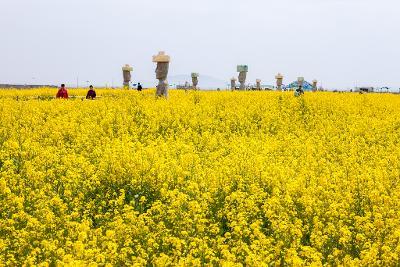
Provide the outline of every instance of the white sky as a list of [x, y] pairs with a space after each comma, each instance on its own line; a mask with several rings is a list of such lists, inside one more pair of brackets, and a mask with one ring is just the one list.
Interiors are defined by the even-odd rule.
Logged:
[[96, 85], [114, 84], [119, 86], [122, 82], [121, 66], [127, 62], [134, 67], [133, 80], [142, 82], [146, 86], [153, 86], [156, 82], [151, 56], [164, 49], [171, 57], [170, 75], [187, 74], [194, 72], [210, 75], [228, 82], [233, 75], [237, 76], [236, 64], [249, 64], [248, 82], [261, 78], [263, 83], [272, 84], [276, 73], [281, 71], [285, 76], [284, 83], [288, 83], [303, 75], [307, 80], [318, 79], [327, 88], [351, 88], [356, 85], [400, 87], [400, 0], [394, 0], [219, 0], [147, 0], [0, 0], [0, 83], [26, 83], [75, 84], [78, 75], [81, 85], [86, 85], [86, 81]]

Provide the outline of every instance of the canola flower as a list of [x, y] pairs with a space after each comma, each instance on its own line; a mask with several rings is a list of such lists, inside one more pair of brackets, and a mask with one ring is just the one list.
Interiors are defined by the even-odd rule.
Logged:
[[[350, 266], [400, 266], [400, 95], [310, 93], [296, 99], [291, 93], [269, 92], [172, 92], [168, 100], [154, 98], [154, 91], [144, 92], [113, 90], [96, 90], [103, 97], [93, 101], [75, 99], [65, 100], [50, 99], [56, 94], [54, 89], [0, 90], [0, 266], [121, 266]], [[69, 90], [70, 95], [85, 95], [86, 90]]]

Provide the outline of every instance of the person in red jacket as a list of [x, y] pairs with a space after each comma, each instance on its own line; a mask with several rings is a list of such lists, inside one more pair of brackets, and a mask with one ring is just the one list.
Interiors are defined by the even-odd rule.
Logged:
[[59, 98], [68, 99], [68, 93], [66, 87], [65, 89], [65, 84], [61, 84], [61, 86], [57, 93], [56, 98]]

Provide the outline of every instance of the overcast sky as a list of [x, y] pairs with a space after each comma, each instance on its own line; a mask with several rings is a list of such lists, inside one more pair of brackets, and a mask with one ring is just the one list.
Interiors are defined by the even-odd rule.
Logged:
[[86, 81], [96, 85], [120, 85], [122, 81], [121, 66], [129, 62], [133, 67], [132, 80], [144, 82], [144, 86], [152, 86], [156, 83], [154, 71], [155, 67], [151, 60], [152, 55], [163, 49], [171, 56], [170, 75], [188, 74], [195, 72], [229, 81], [229, 77], [236, 76], [236, 64], [249, 64], [248, 82], [261, 78], [265, 84], [273, 84], [275, 73], [282, 72], [285, 77], [285, 84], [303, 75], [307, 80], [318, 79], [325, 88], [351, 88], [355, 86], [383, 86], [400, 87], [400, 0], [394, 0], [201, 0], [197, 1], [181, 0], [0, 0], [0, 83], [43, 83], [58, 84], [63, 82], [74, 85], [78, 76], [81, 85], [86, 85]]

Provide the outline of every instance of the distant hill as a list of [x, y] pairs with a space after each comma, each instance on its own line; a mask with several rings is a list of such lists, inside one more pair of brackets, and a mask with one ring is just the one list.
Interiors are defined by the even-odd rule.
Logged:
[[[219, 79], [211, 76], [205, 75], [200, 74], [199, 80], [198, 87], [202, 89], [218, 89], [216, 88], [225, 89], [226, 87], [228, 82]], [[170, 76], [168, 77], [168, 81], [170, 85], [184, 85], [186, 81], [187, 82], [191, 85], [192, 81], [191, 75], [173, 75], [175, 76]]]

